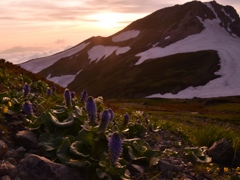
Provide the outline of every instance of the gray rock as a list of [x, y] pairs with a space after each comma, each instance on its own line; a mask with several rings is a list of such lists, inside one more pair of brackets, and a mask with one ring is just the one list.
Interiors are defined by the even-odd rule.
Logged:
[[0, 156], [1, 158], [4, 154], [5, 156], [6, 151], [7, 153], [8, 148], [5, 142], [4, 144], [4, 141], [0, 140]]
[[168, 173], [169, 172], [178, 172], [182, 171], [182, 167], [181, 169], [178, 165], [172, 164], [168, 162], [162, 160], [158, 162], [159, 170], [164, 174]]
[[0, 176], [8, 175], [9, 173], [15, 169], [15, 166], [10, 163], [7, 161], [1, 164], [0, 165]]
[[37, 143], [38, 143], [36, 134], [31, 131], [30, 131], [22, 130], [24, 131], [20, 131], [16, 134], [16, 138], [20, 144], [21, 144], [26, 148], [31, 148], [37, 145]]
[[72, 169], [62, 164], [55, 163], [43, 157], [36, 155], [32, 154], [29, 154], [23, 159], [13, 172], [10, 173], [10, 175], [11, 179], [16, 180], [57, 180], [71, 180], [69, 179], [77, 180], [81, 180], [83, 179], [79, 171], [79, 170]]
[[213, 143], [213, 144], [208, 150], [208, 152], [207, 152], [210, 157], [212, 157], [212, 161], [223, 165], [231, 165], [233, 161], [234, 154], [235, 152], [231, 144], [224, 138], [220, 140]]
[[17, 149], [12, 149], [8, 150], [8, 151], [5, 155], [6, 158], [14, 158], [14, 160], [18, 161], [23, 158], [24, 155], [26, 151], [26, 149], [22, 147], [18, 147]]
[[9, 176], [7, 175], [0, 177], [0, 180], [11, 180]]

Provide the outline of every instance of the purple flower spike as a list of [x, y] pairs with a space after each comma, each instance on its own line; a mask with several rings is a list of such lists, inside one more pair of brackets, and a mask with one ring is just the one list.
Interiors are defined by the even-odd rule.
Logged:
[[25, 114], [30, 115], [34, 114], [33, 113], [33, 111], [32, 104], [28, 101], [26, 101], [23, 105], [22, 110]]
[[87, 97], [87, 91], [85, 89], [81, 94], [81, 102], [85, 102]]
[[52, 86], [52, 92], [55, 92], [56, 91], [56, 87], [54, 86]]
[[104, 110], [101, 114], [101, 123], [98, 129], [99, 132], [101, 132], [105, 131], [107, 127], [111, 117], [111, 114], [107, 111], [109, 110]]
[[29, 85], [28, 84], [24, 84], [23, 90], [24, 92], [24, 97], [25, 97], [29, 94], [31, 89]]
[[92, 125], [94, 125], [96, 123], [97, 115], [97, 109], [96, 104], [92, 96], [89, 96], [86, 102], [85, 108], [86, 108], [89, 120]]
[[114, 116], [114, 111], [110, 108], [109, 107], [108, 111], [111, 116], [110, 118], [110, 122], [113, 120]]
[[47, 95], [48, 97], [52, 96], [52, 88], [51, 90], [48, 86], [47, 91]]
[[67, 89], [66, 88], [64, 92], [65, 102], [67, 107], [71, 107], [72, 105], [71, 98], [71, 94], [69, 90]]
[[127, 113], [123, 115], [125, 116], [124, 117], [123, 126], [127, 126], [129, 122], [130, 118], [129, 114]]
[[146, 124], [149, 124], [149, 122], [148, 118], [146, 114], [143, 114], [143, 116], [145, 120]]
[[73, 99], [75, 96], [75, 92], [71, 92], [71, 98]]
[[110, 138], [108, 143], [109, 153], [110, 163], [114, 165], [116, 165], [116, 164], [118, 161], [121, 155], [122, 149], [122, 140], [118, 132], [114, 132]]

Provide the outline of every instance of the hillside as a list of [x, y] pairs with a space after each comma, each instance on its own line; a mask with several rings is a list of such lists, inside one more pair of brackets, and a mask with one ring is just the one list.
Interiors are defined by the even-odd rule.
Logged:
[[105, 100], [101, 97], [85, 96], [85, 100], [81, 97], [75, 95], [67, 89], [63, 92], [55, 92], [49, 93], [49, 81], [41, 81], [33, 74], [24, 71], [19, 67], [2, 60], [0, 64], [0, 77], [1, 81], [0, 92], [0, 179], [32, 179], [36, 180], [51, 179], [63, 180], [74, 179], [78, 180], [87, 179], [140, 179], [147, 180], [154, 179], [159, 180], [176, 178], [181, 179], [239, 179], [240, 171], [240, 142], [239, 138], [240, 116], [240, 97], [230, 97], [211, 99], [194, 99], [190, 100], [168, 99], [133, 99]]
[[93, 37], [86, 40], [72, 48], [54, 55], [29, 61], [20, 65], [21, 67], [38, 74], [63, 86], [71, 89], [77, 92], [87, 89], [90, 93], [96, 96], [100, 94], [106, 98], [153, 97], [179, 98], [210, 97], [229, 96], [240, 95], [239, 69], [240, 64], [238, 59], [240, 50], [240, 20], [239, 16], [234, 8], [230, 6], [223, 6], [214, 1], [203, 3], [199, 1], [193, 1], [185, 4], [161, 9], [141, 19], [134, 21], [122, 30], [108, 37]]

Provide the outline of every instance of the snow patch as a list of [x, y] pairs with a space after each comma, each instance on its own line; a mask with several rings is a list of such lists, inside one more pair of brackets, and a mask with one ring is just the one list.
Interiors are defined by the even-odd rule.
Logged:
[[170, 36], [168, 36], [164, 38], [166, 40], [172, 37]]
[[153, 43], [152, 47], [155, 47], [160, 43], [158, 42], [154, 44]]
[[116, 51], [116, 55], [123, 54], [130, 50], [131, 49], [128, 45], [127, 47], [118, 48]]
[[204, 4], [213, 12], [216, 18], [220, 21], [217, 14], [214, 9], [210, 2], [205, 2]]
[[89, 57], [90, 61], [90, 64], [93, 60], [94, 61], [98, 62], [100, 59], [104, 58], [104, 59], [111, 55], [114, 51], [116, 51], [116, 55], [122, 54], [128, 51], [129, 49], [130, 51], [130, 47], [129, 46], [125, 47], [112, 46], [108, 46], [99, 45], [92, 47], [88, 52]]
[[221, 75], [221, 77], [213, 80], [203, 86], [195, 87], [190, 87], [176, 94], [166, 93], [168, 94], [155, 94], [146, 97], [149, 98], [189, 98], [198, 97], [203, 98], [214, 97], [227, 96], [240, 95], [240, 59], [239, 61], [240, 53], [240, 37], [233, 37], [223, 28], [219, 24], [218, 19], [208, 20], [202, 21], [199, 17], [199, 20], [204, 24], [205, 28], [201, 33], [189, 36], [186, 38], [168, 46], [164, 48], [158, 47], [154, 47], [144, 52], [135, 55], [140, 58], [135, 65], [138, 65], [142, 63], [147, 60], [167, 56], [174, 54], [190, 52], [194, 52], [204, 50], [217, 50], [220, 58], [221, 68], [216, 74]]
[[87, 43], [83, 43], [65, 51], [59, 53], [46, 57], [40, 58], [33, 60], [31, 60], [22, 64], [20, 64], [21, 67], [34, 73], [37, 73], [50, 66], [56, 62], [60, 59], [62, 58], [71, 56], [76, 53], [84, 49], [89, 43], [89, 42]]
[[75, 78], [82, 70], [81, 70], [75, 75], [66, 75], [51, 77], [51, 74], [48, 75], [47, 79], [54, 82], [55, 83], [65, 88], [66, 86], [67, 88], [68, 84], [70, 84]]
[[227, 13], [226, 12], [223, 7], [221, 10], [231, 21], [232, 22], [236, 21], [234, 20], [236, 19], [234, 19]]
[[139, 30], [128, 30], [130, 31], [123, 32], [117, 35], [112, 37], [112, 41], [115, 42], [120, 42], [128, 40], [132, 38], [134, 38], [138, 36], [140, 32]]

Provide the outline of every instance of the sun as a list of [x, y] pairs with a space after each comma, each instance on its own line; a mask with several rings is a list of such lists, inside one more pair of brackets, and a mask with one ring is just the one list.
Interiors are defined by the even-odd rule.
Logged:
[[116, 13], [112, 13], [108, 12], [106, 13], [96, 14], [95, 17], [97, 21], [97, 26], [99, 26], [101, 28], [113, 28], [117, 27], [119, 22], [121, 19], [121, 14]]

